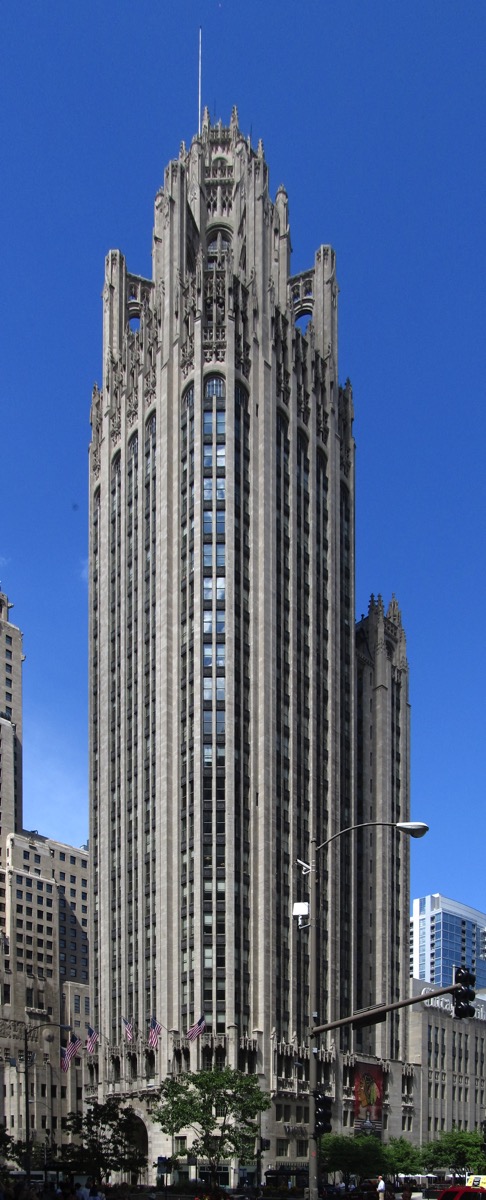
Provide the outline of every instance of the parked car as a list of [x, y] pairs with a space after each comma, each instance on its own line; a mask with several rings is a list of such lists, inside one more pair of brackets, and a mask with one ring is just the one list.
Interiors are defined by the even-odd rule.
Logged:
[[461, 1184], [455, 1185], [453, 1184], [448, 1186], [439, 1193], [438, 1200], [485, 1200], [486, 1188], [466, 1186]]

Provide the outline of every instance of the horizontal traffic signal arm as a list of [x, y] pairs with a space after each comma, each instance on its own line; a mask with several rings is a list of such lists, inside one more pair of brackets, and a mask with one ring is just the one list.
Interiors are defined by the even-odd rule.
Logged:
[[421, 995], [383, 1005], [378, 1005], [368, 1009], [361, 1010], [348, 1016], [318, 1026], [314, 1026], [311, 1030], [311, 1036], [326, 1032], [336, 1028], [352, 1025], [357, 1028], [371, 1025], [383, 1021], [388, 1013], [404, 1007], [419, 1003], [426, 999], [447, 994], [455, 994], [463, 986], [459, 983], [453, 983], [449, 985], [429, 991], [425, 997]]

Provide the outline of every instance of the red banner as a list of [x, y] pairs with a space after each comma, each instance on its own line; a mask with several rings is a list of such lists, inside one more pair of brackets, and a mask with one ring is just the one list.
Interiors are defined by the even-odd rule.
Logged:
[[357, 1063], [355, 1067], [355, 1084], [354, 1130], [356, 1134], [374, 1134], [381, 1137], [382, 1127], [383, 1077], [382, 1069], [374, 1064], [364, 1063]]

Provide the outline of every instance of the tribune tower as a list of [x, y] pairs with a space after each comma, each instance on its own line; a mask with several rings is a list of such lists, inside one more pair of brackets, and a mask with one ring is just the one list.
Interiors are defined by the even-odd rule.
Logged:
[[[90, 465], [90, 839], [93, 892], [93, 1016], [100, 1033], [100, 1079], [105, 1091], [137, 1089], [183, 1067], [221, 1063], [257, 1071], [264, 1087], [276, 1094], [287, 1078], [305, 1083], [308, 1025], [308, 938], [292, 919], [292, 902], [307, 897], [307, 881], [294, 866], [296, 858], [308, 861], [311, 829], [319, 841], [355, 820], [354, 482], [353, 402], [350, 385], [338, 383], [336, 256], [329, 245], [321, 245], [309, 270], [291, 275], [287, 192], [280, 186], [272, 202], [264, 153], [241, 134], [235, 109], [229, 126], [212, 125], [205, 111], [200, 134], [167, 166], [163, 187], [156, 196], [152, 279], [132, 274], [119, 250], [107, 254], [104, 290], [103, 384], [93, 389]], [[343, 838], [329, 875], [325, 861], [319, 873], [319, 1011], [323, 1015], [350, 1011], [356, 972], [353, 917], [355, 844]], [[146, 1047], [151, 1015], [163, 1025], [157, 1053]], [[184, 1033], [204, 1013], [206, 1032], [190, 1044]], [[133, 1024], [133, 1042], [123, 1045], [123, 1017]]]

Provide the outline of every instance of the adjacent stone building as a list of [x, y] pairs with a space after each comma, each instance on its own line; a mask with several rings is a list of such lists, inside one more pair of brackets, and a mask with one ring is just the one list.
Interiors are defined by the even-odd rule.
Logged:
[[22, 647], [22, 631], [10, 621], [10, 612], [13, 606], [6, 594], [0, 590], [0, 932], [5, 929], [5, 896], [2, 892], [5, 880], [1, 878], [5, 863], [5, 838], [12, 830], [22, 829], [22, 666], [24, 658]]
[[[32, 1145], [38, 1144], [50, 1155], [52, 1146], [61, 1147], [66, 1114], [83, 1108], [83, 1061], [87, 1027], [90, 1022], [88, 930], [89, 915], [89, 867], [87, 847], [75, 848], [23, 828], [22, 761], [22, 632], [10, 622], [11, 602], [0, 592], [0, 664], [4, 670], [0, 687], [5, 686], [0, 724], [0, 1116], [13, 1138], [25, 1140], [27, 1110]], [[61, 1048], [72, 1035], [80, 1038], [81, 1047], [67, 1072], [60, 1072]]]
[[443, 1130], [481, 1130], [484, 1119], [486, 1091], [486, 1002], [484, 997], [478, 997], [475, 1003], [476, 1017], [469, 1019], [454, 1019], [452, 998], [448, 996], [427, 998], [427, 992], [433, 989], [421, 980], [413, 979], [411, 995], [422, 996], [421, 1002], [410, 1008], [410, 1035], [411, 1055], [421, 1068], [417, 1071], [418, 1091], [416, 1110], [419, 1125], [414, 1139], [419, 1144], [432, 1140]]

